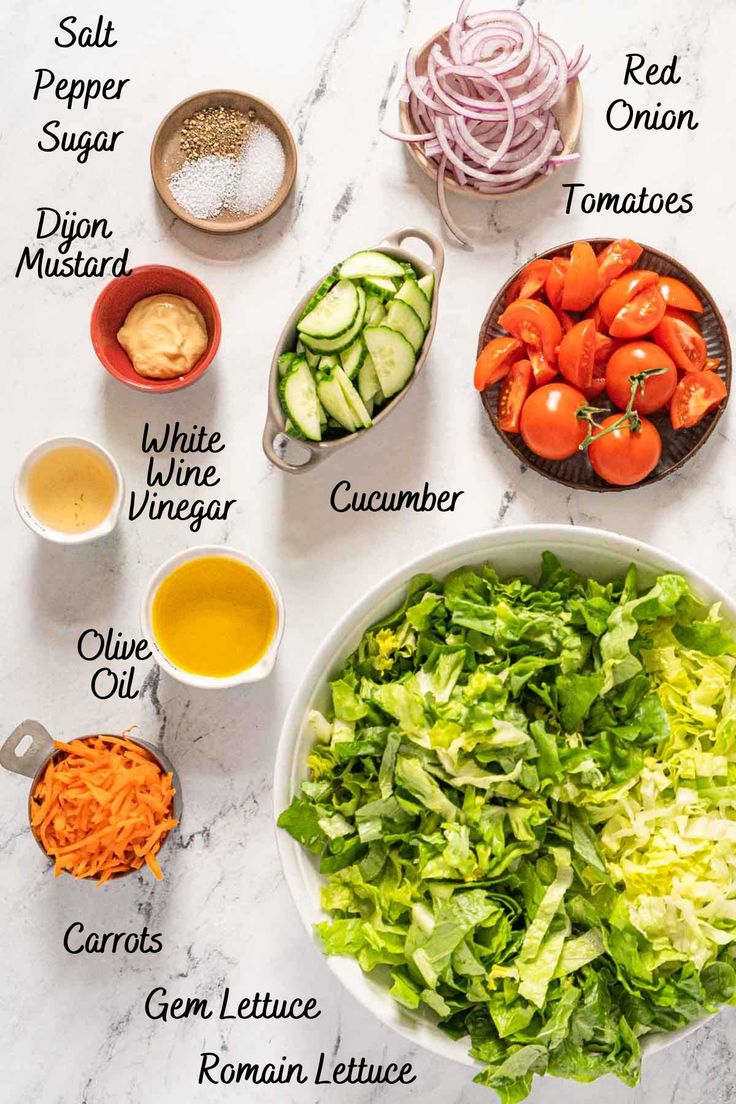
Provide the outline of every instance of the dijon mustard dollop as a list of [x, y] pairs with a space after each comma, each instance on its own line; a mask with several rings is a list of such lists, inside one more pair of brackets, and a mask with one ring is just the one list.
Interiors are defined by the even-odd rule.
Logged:
[[158, 294], [141, 299], [131, 309], [116, 337], [128, 355], [136, 372], [142, 376], [154, 379], [168, 379], [182, 376], [191, 371], [206, 349], [208, 342], [207, 328], [201, 312], [188, 298], [174, 294]]

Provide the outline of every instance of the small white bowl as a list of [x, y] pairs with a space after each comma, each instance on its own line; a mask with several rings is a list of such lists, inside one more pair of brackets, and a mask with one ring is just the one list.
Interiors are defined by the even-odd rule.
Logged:
[[[124, 498], [124, 480], [118, 464], [107, 450], [88, 438], [72, 436], [50, 438], [36, 445], [23, 459], [14, 483], [14, 499], [17, 510], [21, 518], [32, 531], [49, 541], [60, 544], [73, 545], [85, 543], [104, 537], [113, 530], [118, 521]], [[62, 532], [44, 525], [34, 514], [28, 501], [27, 482], [31, 469], [41, 457], [60, 448], [76, 446], [86, 448], [102, 457], [112, 469], [116, 485], [115, 499], [107, 516], [97, 527], [77, 533]]]
[[[285, 609], [282, 595], [274, 578], [259, 562], [241, 551], [224, 545], [202, 545], [179, 552], [163, 563], [155, 572], [148, 583], [141, 610], [141, 622], [142, 630], [150, 645], [157, 664], [174, 678], [181, 682], [196, 688], [207, 689], [222, 689], [263, 680], [271, 673], [275, 663], [285, 627]], [[155, 593], [164, 579], [185, 562], [210, 556], [220, 556], [238, 560], [252, 569], [261, 577], [268, 587], [276, 607], [276, 628], [268, 649], [257, 663], [232, 676], [221, 678], [197, 675], [183, 670], [172, 663], [159, 646], [154, 635], [152, 620], [152, 609]]]

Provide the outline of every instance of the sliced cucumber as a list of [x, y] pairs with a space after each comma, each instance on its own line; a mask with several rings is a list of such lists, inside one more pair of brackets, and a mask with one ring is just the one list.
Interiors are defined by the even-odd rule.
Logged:
[[376, 293], [366, 289], [366, 318], [370, 318], [373, 311], [379, 307], [383, 309], [383, 299]]
[[294, 364], [294, 363], [302, 358], [299, 353], [286, 352], [280, 355], [277, 362], [279, 373], [281, 377], [285, 376], [288, 371]]
[[425, 295], [430, 303], [431, 304], [433, 297], [435, 278], [433, 273], [429, 273], [417, 281], [420, 289]]
[[358, 376], [358, 389], [362, 399], [367, 406], [369, 402], [373, 402], [380, 389], [380, 382], [377, 375], [371, 355], [367, 355], [360, 369]]
[[318, 366], [320, 357], [318, 353], [316, 353], [305, 346], [304, 349], [304, 357], [312, 370], [316, 370]]
[[370, 317], [366, 314], [366, 324], [376, 326], [382, 324], [386, 317], [386, 309], [382, 305], [374, 309]]
[[360, 426], [364, 428], [368, 428], [373, 424], [369, 413], [365, 406], [359, 393], [349, 379], [346, 373], [341, 369], [336, 369], [334, 376], [342, 390], [347, 403]]
[[303, 309], [301, 316], [303, 318], [312, 311], [338, 281], [336, 269], [333, 270], [320, 284]]
[[357, 286], [349, 280], [341, 279], [313, 309], [298, 322], [297, 327], [302, 337], [306, 335], [319, 338], [334, 339], [351, 329], [357, 317], [360, 303]]
[[376, 251], [363, 251], [353, 255], [341, 264], [338, 271], [340, 278], [387, 277], [403, 278], [405, 274], [401, 264], [386, 254]]
[[338, 367], [340, 363], [337, 356], [333, 355], [326, 355], [319, 358], [318, 367], [319, 372], [325, 371], [331, 368]]
[[362, 287], [357, 287], [359, 306], [357, 315], [353, 326], [343, 334], [336, 338], [331, 339], [315, 337], [305, 334], [301, 336], [306, 347], [317, 353], [326, 354], [340, 352], [348, 347], [359, 336], [365, 321], [365, 293]]
[[341, 427], [349, 432], [354, 432], [361, 426], [357, 416], [348, 402], [336, 374], [342, 371], [339, 367], [320, 374], [317, 384], [317, 394], [320, 402], [329, 416], [335, 420]]
[[411, 279], [418, 280], [418, 275], [412, 264], [405, 262], [400, 262], [406, 278]]
[[305, 360], [299, 358], [281, 380], [280, 391], [282, 405], [289, 419], [303, 436], [311, 440], [320, 441], [322, 434], [321, 430], [320, 407], [315, 380]]
[[384, 396], [389, 398], [401, 391], [413, 374], [416, 358], [413, 346], [401, 333], [384, 326], [365, 328], [363, 336], [372, 359]]
[[368, 293], [376, 296], [383, 300], [391, 299], [396, 294], [397, 286], [393, 279], [382, 277], [365, 277], [362, 282]]
[[429, 328], [431, 317], [431, 304], [415, 279], [406, 279], [396, 296], [396, 299], [404, 301], [413, 309], [420, 319], [425, 331]]
[[367, 354], [367, 350], [361, 338], [359, 338], [346, 349], [339, 354], [342, 367], [349, 379], [353, 380], [357, 374]]
[[425, 329], [420, 319], [414, 310], [403, 300], [394, 300], [391, 304], [387, 313], [386, 325], [402, 334], [409, 342], [417, 354], [421, 348], [425, 335]]

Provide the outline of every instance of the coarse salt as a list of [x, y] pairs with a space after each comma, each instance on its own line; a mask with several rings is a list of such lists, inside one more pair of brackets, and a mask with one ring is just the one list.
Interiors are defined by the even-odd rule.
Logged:
[[235, 213], [251, 215], [263, 210], [276, 195], [283, 180], [286, 164], [284, 150], [278, 137], [270, 128], [257, 122], [253, 127], [238, 160], [233, 189], [227, 205]]
[[177, 203], [195, 217], [205, 219], [214, 217], [222, 211], [233, 192], [237, 174], [237, 163], [235, 158], [211, 155], [194, 160], [186, 160], [181, 168], [172, 175], [169, 181], [170, 190]]

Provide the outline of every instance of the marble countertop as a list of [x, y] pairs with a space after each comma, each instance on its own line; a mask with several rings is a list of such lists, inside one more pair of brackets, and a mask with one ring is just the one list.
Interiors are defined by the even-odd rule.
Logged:
[[[722, 251], [734, 225], [731, 80], [722, 46], [736, 34], [736, 6], [728, 0], [623, 0], [613, 7], [584, 0], [520, 0], [519, 5], [570, 49], [583, 40], [594, 56], [584, 80], [585, 116], [581, 163], [528, 196], [491, 205], [453, 201], [454, 212], [478, 240], [471, 252], [446, 239], [447, 257], [438, 328], [427, 371], [392, 418], [331, 461], [297, 479], [270, 468], [260, 448], [268, 362], [284, 318], [307, 287], [334, 261], [404, 225], [441, 227], [429, 187], [397, 146], [377, 133], [383, 116], [394, 123], [398, 58], [449, 20], [449, 0], [284, 0], [277, 9], [236, 0], [109, 4], [119, 44], [108, 50], [60, 49], [52, 44], [58, 21], [69, 9], [58, 0], [6, 0], [2, 15], [4, 117], [0, 134], [6, 184], [1, 212], [3, 326], [3, 623], [0, 689], [4, 730], [35, 716], [61, 738], [139, 725], [142, 736], [161, 742], [181, 774], [185, 803], [181, 834], [165, 856], [164, 883], [136, 876], [101, 889], [51, 877], [25, 824], [26, 780], [5, 776], [0, 806], [2, 1099], [47, 1104], [96, 1104], [243, 1099], [259, 1104], [425, 1100], [426, 1104], [476, 1104], [493, 1098], [470, 1082], [469, 1070], [409, 1047], [343, 993], [303, 929], [281, 875], [272, 824], [272, 768], [282, 719], [309, 657], [345, 609], [389, 572], [433, 546], [493, 527], [545, 521], [597, 526], [646, 540], [691, 562], [727, 589], [736, 587], [736, 485], [733, 478], [732, 410], [695, 460], [663, 484], [621, 495], [575, 493], [522, 469], [494, 436], [469, 381], [478, 328], [490, 299], [514, 267], [538, 251], [577, 236], [626, 235], [675, 253], [703, 279], [733, 324], [733, 272]], [[76, 637], [88, 626], [137, 634], [140, 597], [152, 569], [178, 549], [205, 542], [240, 545], [267, 565], [281, 583], [289, 624], [275, 674], [252, 689], [194, 693], [145, 664], [137, 674], [138, 699], [99, 701], [89, 692], [90, 668], [76, 653]], [[97, 252], [130, 249], [131, 263], [165, 262], [194, 271], [214, 292], [223, 316], [223, 340], [216, 363], [200, 383], [176, 395], [154, 400], [126, 389], [101, 370], [87, 332], [99, 280], [14, 278], [18, 257], [35, 233], [38, 206], [108, 218], [115, 237]], [[105, 543], [69, 550], [36, 540], [14, 513], [9, 486], [22, 454], [44, 436], [73, 433], [96, 438], [114, 452], [131, 487], [143, 486], [142, 427], [176, 420], [220, 430], [227, 447], [219, 459], [224, 496], [238, 499], [228, 522], [205, 522], [197, 535], [180, 521], [124, 522]], [[241, 87], [273, 103], [289, 121], [299, 144], [299, 174], [292, 202], [261, 231], [220, 241], [176, 222], [155, 196], [148, 169], [149, 142], [158, 120], [179, 98], [210, 87]], [[723, 1104], [736, 1098], [736, 1018], [728, 1010], [677, 1047], [646, 1060], [641, 1086], [631, 1092], [610, 1078], [590, 1087], [543, 1081], [532, 1094], [539, 1104]], [[316, 1053], [412, 1063], [418, 1080], [411, 1088], [287, 1086], [196, 1087], [199, 1053], [206, 1048], [248, 1061], [313, 1061]], [[316, 1022], [152, 1022], [142, 1013], [145, 994], [160, 984], [172, 996], [263, 993], [314, 996], [323, 1013]], [[362, 490], [430, 487], [464, 491], [453, 514], [338, 514], [328, 499], [339, 478]], [[565, 215], [563, 181], [581, 180], [588, 190], [693, 192], [691, 215]], [[62, 74], [130, 77], [121, 100], [71, 112], [42, 95], [33, 103], [34, 69], [46, 66]], [[608, 102], [629, 92], [637, 105], [692, 107], [700, 124], [695, 133], [613, 132], [604, 124]], [[90, 931], [161, 931], [164, 949], [158, 955], [68, 955], [61, 944], [65, 928], [77, 919]], [[125, 130], [118, 149], [78, 165], [69, 154], [39, 152], [40, 128], [52, 117], [69, 126]], [[625, 53], [637, 50], [661, 64], [679, 54], [680, 85], [623, 91]]]

